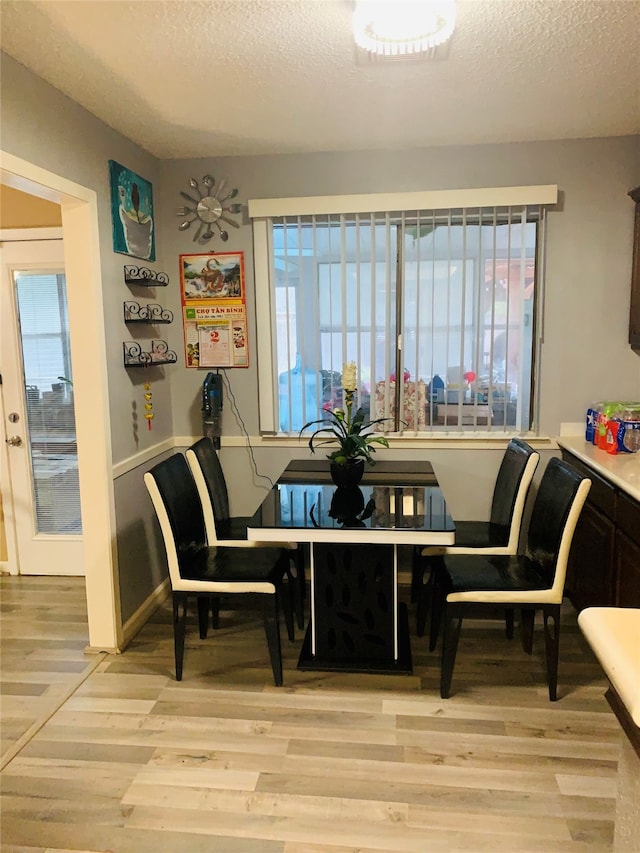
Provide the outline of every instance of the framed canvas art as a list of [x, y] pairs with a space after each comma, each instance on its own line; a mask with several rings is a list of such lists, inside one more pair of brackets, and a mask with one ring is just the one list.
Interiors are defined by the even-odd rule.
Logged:
[[191, 254], [180, 254], [180, 269], [182, 296], [183, 302], [195, 300], [200, 301], [219, 300], [244, 302], [244, 265], [242, 252], [210, 253]]
[[155, 243], [152, 187], [151, 183], [117, 162], [109, 160], [112, 220], [113, 244], [115, 252], [150, 261], [155, 261]]

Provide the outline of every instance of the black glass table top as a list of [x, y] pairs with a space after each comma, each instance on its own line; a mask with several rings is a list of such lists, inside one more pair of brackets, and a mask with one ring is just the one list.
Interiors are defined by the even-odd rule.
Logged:
[[263, 502], [261, 509], [261, 526], [290, 530], [300, 529], [331, 530], [396, 530], [433, 532], [440, 531], [453, 533], [455, 527], [441, 490], [438, 486], [426, 486], [364, 483], [350, 488], [341, 488], [325, 483], [278, 483]]

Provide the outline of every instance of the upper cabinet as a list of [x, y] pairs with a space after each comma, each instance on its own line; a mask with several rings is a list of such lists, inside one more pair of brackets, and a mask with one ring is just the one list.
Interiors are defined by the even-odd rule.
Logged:
[[629, 330], [629, 343], [633, 350], [640, 354], [640, 186], [629, 192], [629, 195], [635, 203], [635, 217], [633, 250]]

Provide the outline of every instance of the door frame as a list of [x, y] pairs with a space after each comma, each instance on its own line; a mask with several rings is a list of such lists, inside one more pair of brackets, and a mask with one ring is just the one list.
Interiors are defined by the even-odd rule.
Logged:
[[74, 394], [83, 536], [89, 639], [88, 651], [121, 651], [123, 642], [116, 546], [116, 525], [105, 334], [100, 255], [97, 195], [95, 191], [75, 183], [4, 151], [0, 151], [0, 183], [59, 204], [61, 209], [71, 348], [74, 379]]

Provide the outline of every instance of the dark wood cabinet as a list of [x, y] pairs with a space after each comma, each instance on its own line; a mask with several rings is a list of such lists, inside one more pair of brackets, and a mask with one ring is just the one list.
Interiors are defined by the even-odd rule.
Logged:
[[562, 457], [592, 481], [592, 486], [575, 531], [567, 569], [566, 593], [578, 611], [590, 606], [609, 606], [640, 607], [640, 503], [619, 489], [568, 451], [562, 449]]
[[631, 295], [630, 306], [629, 335], [629, 342], [632, 348], [640, 354], [640, 186], [628, 193], [635, 203], [634, 235], [632, 263]]
[[570, 556], [566, 589], [567, 594], [578, 611], [586, 607], [614, 603], [614, 555], [616, 532], [614, 523], [587, 501], [582, 511], [574, 536], [574, 540]]
[[616, 606], [628, 606], [640, 608], [640, 546], [618, 530], [616, 544], [616, 563], [617, 583]]
[[640, 608], [640, 504], [622, 493], [619, 497], [617, 511], [617, 528], [615, 553], [616, 563], [616, 606], [630, 606]]

